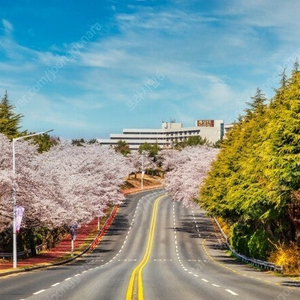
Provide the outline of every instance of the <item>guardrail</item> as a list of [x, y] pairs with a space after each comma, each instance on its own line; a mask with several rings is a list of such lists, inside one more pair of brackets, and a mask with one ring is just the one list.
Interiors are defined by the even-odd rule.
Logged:
[[257, 267], [282, 273], [283, 273], [283, 267], [282, 265], [280, 266], [264, 261], [252, 258], [250, 258], [244, 255], [240, 254], [234, 250], [231, 246], [228, 241], [228, 238], [224, 232], [216, 218], [214, 218], [214, 220], [218, 227], [222, 235], [225, 240], [225, 243], [229, 250], [231, 251], [233, 255], [239, 259], [244, 262], [249, 263]]

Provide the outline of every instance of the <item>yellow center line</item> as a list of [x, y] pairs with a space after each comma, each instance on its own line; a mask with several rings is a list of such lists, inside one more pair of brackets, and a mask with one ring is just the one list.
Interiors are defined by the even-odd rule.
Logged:
[[136, 266], [131, 275], [126, 295], [126, 300], [131, 300], [135, 299], [142, 300], [144, 299], [143, 291], [142, 272], [143, 269], [148, 262], [149, 260], [152, 248], [156, 222], [157, 214], [157, 209], [159, 201], [167, 195], [164, 195], [157, 198], [154, 203], [152, 216], [150, 225], [150, 229], [148, 239], [146, 250], [145, 254], [140, 263]]

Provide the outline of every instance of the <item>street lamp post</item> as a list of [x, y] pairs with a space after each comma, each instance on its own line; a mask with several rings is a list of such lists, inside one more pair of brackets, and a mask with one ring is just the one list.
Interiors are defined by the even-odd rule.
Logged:
[[21, 139], [25, 139], [26, 138], [35, 136], [47, 133], [54, 130], [49, 130], [47, 131], [38, 133], [30, 134], [28, 135], [15, 138], [14, 137], [12, 141], [13, 153], [13, 268], [17, 268], [17, 241], [16, 222], [16, 190], [15, 177], [16, 171], [15, 160], [16, 162], [15, 155], [15, 142]]
[[143, 183], [144, 169], [144, 151], [142, 151], [142, 165], [141, 180], [141, 188], [143, 191]]

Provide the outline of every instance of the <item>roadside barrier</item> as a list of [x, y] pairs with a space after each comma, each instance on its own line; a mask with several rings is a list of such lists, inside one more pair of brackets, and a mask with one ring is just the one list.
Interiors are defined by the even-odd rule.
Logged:
[[249, 263], [257, 267], [282, 273], [283, 273], [283, 265], [279, 266], [272, 263], [256, 259], [247, 257], [247, 256], [240, 254], [234, 250], [231, 246], [228, 241], [228, 238], [222, 229], [219, 223], [215, 217], [214, 216], [214, 220], [220, 231], [225, 241], [225, 243], [228, 248], [232, 253], [235, 257], [244, 262]]

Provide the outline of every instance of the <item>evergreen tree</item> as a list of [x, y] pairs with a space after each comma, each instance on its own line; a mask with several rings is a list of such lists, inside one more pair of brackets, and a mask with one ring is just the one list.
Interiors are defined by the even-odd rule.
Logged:
[[152, 145], [146, 142], [145, 143], [140, 145], [138, 150], [140, 154], [144, 151], [149, 153], [149, 157], [155, 158], [158, 153], [161, 149], [157, 143], [156, 143]]
[[262, 244], [261, 238], [267, 236], [263, 234], [254, 234], [258, 230], [264, 231], [269, 224], [263, 220], [261, 218], [270, 207], [264, 187], [265, 182], [261, 173], [261, 156], [263, 152], [257, 151], [257, 149], [262, 143], [265, 137], [263, 133], [268, 122], [267, 115], [267, 107], [265, 103], [266, 99], [259, 89], [249, 103], [244, 116], [240, 116], [238, 121], [227, 135], [222, 144], [218, 158], [214, 163], [211, 171], [204, 185], [201, 190], [201, 204], [213, 214], [216, 216], [222, 217], [232, 224], [232, 236], [231, 240], [235, 249], [246, 254], [250, 254], [263, 258], [269, 248], [267, 241], [263, 248], [266, 252], [258, 252], [258, 244]]
[[272, 114], [266, 134], [269, 138], [263, 145], [266, 150], [265, 161], [266, 168], [265, 171], [268, 183], [267, 189], [272, 201], [276, 213], [275, 218], [279, 215], [284, 219], [289, 220], [288, 215], [290, 215], [290, 220], [295, 227], [297, 244], [300, 245], [300, 215], [296, 213], [300, 208], [300, 202], [297, 196], [300, 190], [300, 98], [300, 71], [294, 70], [291, 77], [283, 87], [276, 93], [274, 103], [276, 103], [272, 111]]
[[11, 139], [20, 135], [19, 129], [21, 128], [20, 124], [21, 118], [24, 116], [21, 114], [16, 114], [14, 111], [14, 107], [10, 102], [8, 98], [7, 92], [6, 90], [5, 94], [0, 103], [0, 133], [4, 134], [5, 135], [9, 138]]
[[300, 92], [300, 73], [296, 62], [291, 76], [288, 80], [283, 72], [281, 83], [269, 105], [265, 105], [266, 99], [259, 89], [248, 105], [244, 116], [240, 117], [238, 121], [227, 135], [222, 144], [220, 152], [200, 192], [202, 206], [214, 215], [224, 218], [232, 227], [231, 242], [238, 251], [261, 258], [265, 258], [271, 246], [268, 240], [283, 240], [287, 239], [294, 240], [300, 245]]
[[58, 138], [54, 138], [49, 135], [46, 133], [39, 135], [33, 137], [34, 143], [34, 144], [38, 145], [38, 147], [37, 151], [40, 153], [50, 150], [51, 147], [57, 145], [59, 141], [59, 139]]
[[86, 143], [90, 144], [94, 144], [98, 143], [96, 138], [93, 138], [91, 139]]
[[210, 146], [211, 143], [205, 138], [203, 138], [200, 136], [192, 136], [181, 142], [177, 142], [174, 144], [174, 148], [179, 150], [185, 148], [183, 147], [192, 146], [205, 145]]
[[128, 143], [125, 142], [127, 141], [123, 141], [122, 140], [118, 141], [118, 142], [116, 146], [114, 146], [115, 151], [120, 153], [125, 156], [126, 156], [131, 153]]
[[71, 144], [74, 146], [82, 146], [87, 142], [82, 138], [80, 139], [72, 139]]

